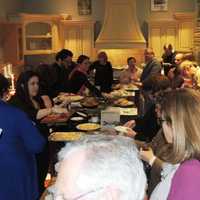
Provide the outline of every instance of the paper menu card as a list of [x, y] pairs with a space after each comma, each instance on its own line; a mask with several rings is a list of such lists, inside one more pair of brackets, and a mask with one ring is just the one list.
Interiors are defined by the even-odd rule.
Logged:
[[120, 115], [127, 116], [133, 116], [138, 115], [138, 109], [133, 107], [129, 108], [114, 107], [108, 107], [107, 110], [116, 111], [118, 111]]
[[138, 109], [136, 108], [120, 108], [120, 115], [127, 116], [133, 116], [138, 115]]
[[111, 106], [110, 108], [101, 111], [101, 127], [104, 128], [113, 128], [118, 125], [119, 125], [120, 121], [120, 109], [118, 108], [113, 108], [113, 110]]

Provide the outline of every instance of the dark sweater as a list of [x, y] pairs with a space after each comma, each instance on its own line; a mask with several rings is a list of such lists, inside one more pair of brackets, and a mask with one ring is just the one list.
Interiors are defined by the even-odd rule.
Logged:
[[50, 88], [51, 92], [51, 97], [55, 97], [56, 96], [61, 92], [68, 92], [68, 79], [69, 73], [70, 71], [65, 68], [65, 67], [61, 65], [61, 66], [56, 63], [54, 63], [51, 67], [52, 81], [51, 79], [52, 83]]
[[139, 133], [136, 135], [136, 139], [145, 141], [150, 142], [157, 133], [160, 128], [160, 127], [157, 121], [157, 116], [155, 110], [155, 105], [152, 105], [149, 109], [145, 114], [144, 116], [135, 120], [136, 121], [136, 125], [134, 129], [134, 130]]
[[100, 62], [99, 61], [95, 61], [90, 67], [91, 70], [95, 69], [96, 70], [95, 75], [95, 85], [100, 86], [101, 90], [101, 92], [110, 92], [112, 87], [113, 79], [113, 71], [112, 66], [110, 62], [108, 62], [104, 65], [100, 64]]
[[68, 84], [69, 88], [68, 91], [72, 93], [76, 93], [75, 94], [79, 92], [83, 86], [84, 86], [89, 89], [90, 92], [94, 95], [100, 97], [102, 96], [100, 91], [93, 85], [90, 83], [86, 75], [83, 73], [79, 71], [75, 71], [70, 79], [69, 78]]

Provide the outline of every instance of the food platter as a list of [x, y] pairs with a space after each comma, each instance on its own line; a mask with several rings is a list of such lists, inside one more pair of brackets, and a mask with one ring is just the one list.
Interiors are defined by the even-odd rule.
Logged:
[[85, 97], [76, 94], [70, 93], [62, 93], [60, 94], [55, 98], [54, 99], [55, 104], [57, 102], [61, 102], [65, 101], [72, 102], [76, 102], [81, 100]]
[[69, 116], [69, 114], [63, 113], [61, 114], [52, 114], [47, 116], [41, 120], [41, 123], [51, 123], [66, 122], [68, 120]]
[[81, 105], [86, 108], [94, 108], [98, 106], [99, 104], [99, 103], [95, 97], [87, 97], [81, 101]]
[[125, 85], [123, 88], [127, 91], [133, 91], [138, 90], [138, 87], [137, 86], [133, 84], [128, 84], [130, 85]]
[[49, 141], [73, 141], [79, 140], [83, 134], [83, 132], [55, 132], [51, 134], [48, 139], [49, 139]]
[[121, 98], [119, 99], [115, 101], [114, 100], [114, 105], [116, 106], [123, 107], [127, 107], [132, 106], [135, 104], [131, 101], [129, 101], [125, 98]]
[[125, 90], [125, 89], [121, 89], [119, 90], [115, 90], [110, 93], [103, 93], [104, 97], [108, 98], [109, 99], [113, 99], [121, 97], [135, 96], [135, 93], [128, 91]]
[[77, 129], [81, 131], [95, 131], [99, 129], [100, 129], [101, 125], [100, 127], [100, 124], [92, 123], [82, 123], [84, 124], [80, 124], [76, 126]]

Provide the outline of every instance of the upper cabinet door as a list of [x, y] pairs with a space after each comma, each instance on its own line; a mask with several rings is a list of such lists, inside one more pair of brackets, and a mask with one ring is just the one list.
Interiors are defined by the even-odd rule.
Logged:
[[58, 50], [59, 46], [58, 33], [58, 24], [59, 16], [55, 15], [49, 15], [29, 14], [21, 14], [22, 21], [23, 27], [23, 40], [24, 50], [23, 48], [24, 55], [45, 54], [50, 54], [54, 53]]
[[150, 23], [149, 30], [149, 47], [153, 48], [154, 51], [157, 58], [161, 58], [163, 53], [163, 49], [164, 45], [172, 44], [172, 45], [176, 50], [177, 46], [177, 26], [175, 21], [154, 21]]
[[179, 24], [179, 30], [178, 34], [179, 38], [179, 50], [182, 51], [191, 51], [193, 47], [194, 33], [194, 23], [190, 21], [186, 21], [185, 23], [184, 21]]
[[194, 46], [194, 38], [195, 20], [196, 16], [195, 13], [175, 13], [174, 16], [175, 18], [178, 22], [178, 51], [186, 52], [190, 52], [193, 50]]
[[93, 58], [94, 46], [94, 22], [92, 21], [62, 21], [61, 24], [60, 29], [61, 35], [60, 33], [61, 39], [62, 48], [70, 49], [74, 54], [74, 59], [77, 59], [79, 55], [83, 54], [88, 56], [91, 58]]
[[150, 30], [150, 47], [153, 48], [153, 49], [155, 53], [156, 57], [161, 57], [162, 51], [162, 31], [161, 27], [152, 27]]
[[149, 26], [149, 47], [153, 47], [156, 57], [161, 58], [163, 51], [163, 46], [166, 44], [172, 44], [172, 45], [176, 51], [183, 52], [191, 52], [194, 46], [194, 21], [195, 17], [194, 17], [193, 13], [178, 13], [174, 14], [174, 19], [170, 20], [161, 20], [163, 19], [158, 20], [150, 21]]
[[24, 44], [25, 50], [24, 48], [25, 54], [31, 54], [44, 53], [51, 52], [53, 49], [53, 44], [52, 38], [53, 40], [52, 31], [52, 27], [51, 23], [39, 22], [30, 22], [32, 23], [28, 23], [24, 26], [25, 38]]

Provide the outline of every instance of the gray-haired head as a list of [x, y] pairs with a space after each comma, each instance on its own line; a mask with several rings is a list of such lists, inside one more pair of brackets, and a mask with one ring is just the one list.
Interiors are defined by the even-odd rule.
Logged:
[[81, 200], [88, 199], [92, 200], [105, 199], [128, 200], [143, 200], [146, 186], [146, 177], [143, 169], [143, 165], [139, 158], [138, 151], [132, 139], [120, 136], [98, 135], [94, 136], [89, 136], [85, 137], [79, 141], [67, 145], [58, 153], [59, 160], [58, 167], [57, 165], [58, 175], [55, 186], [56, 190], [56, 194], [60, 199]]

